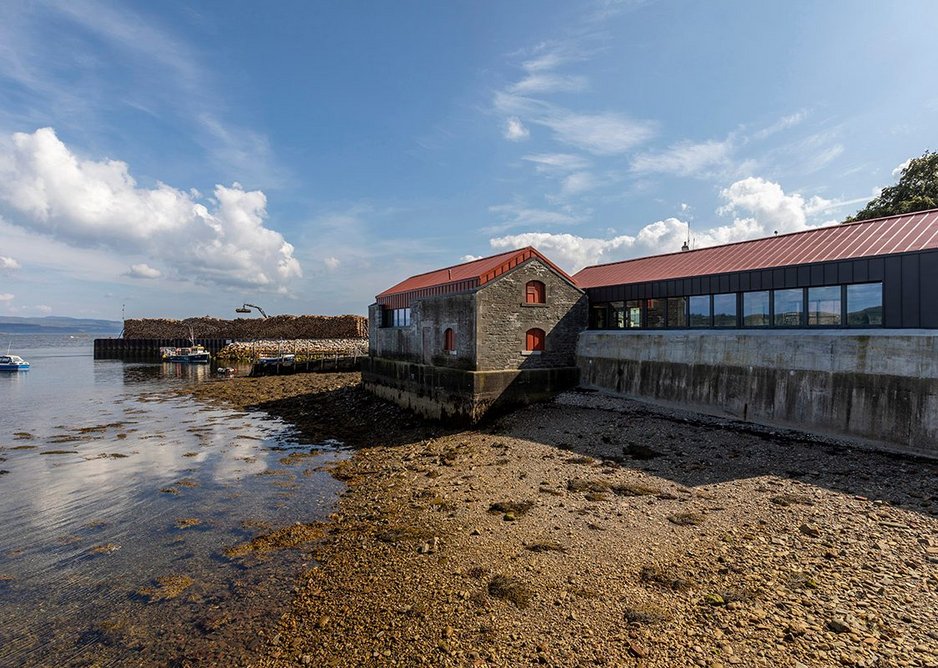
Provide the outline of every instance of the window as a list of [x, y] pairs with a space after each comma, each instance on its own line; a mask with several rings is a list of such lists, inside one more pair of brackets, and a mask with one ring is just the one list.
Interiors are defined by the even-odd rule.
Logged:
[[737, 327], [737, 296], [734, 292], [726, 294], [718, 294], [713, 296], [713, 309], [714, 327]]
[[531, 281], [526, 284], [525, 298], [525, 302], [529, 304], [542, 304], [546, 303], [546, 294], [545, 283], [538, 281]]
[[841, 317], [841, 286], [827, 286], [829, 287], [808, 288], [808, 326], [838, 326], [842, 324]]
[[610, 303], [611, 321], [610, 326], [615, 329], [621, 329], [625, 328], [625, 319], [626, 315], [625, 310], [625, 303], [621, 301]]
[[405, 327], [411, 324], [411, 308], [402, 308], [387, 311], [387, 326], [392, 327]]
[[666, 300], [667, 306], [667, 326], [670, 328], [682, 328], [687, 326], [687, 297], [671, 297]]
[[591, 307], [590, 317], [591, 327], [594, 329], [607, 329], [607, 304], [596, 304]]
[[650, 328], [662, 328], [665, 326], [666, 300], [662, 299], [648, 299], [646, 302], [646, 326]]
[[543, 351], [545, 342], [545, 334], [544, 330], [537, 328], [532, 328], [526, 332], [526, 344], [525, 351]]
[[637, 328], [642, 326], [641, 315], [641, 302], [637, 300], [626, 301], [626, 326], [629, 328]]
[[711, 300], [709, 295], [707, 296], [692, 296], [689, 300], [689, 325], [692, 327], [711, 327]]
[[882, 283], [870, 283], [868, 284], [847, 285], [846, 290], [847, 325], [852, 327], [883, 326], [883, 296]]
[[758, 292], [747, 292], [743, 293], [743, 325], [746, 327], [766, 327], [770, 325], [769, 294], [768, 290]]
[[773, 291], [774, 307], [774, 325], [780, 327], [796, 327], [803, 326], [804, 320], [803, 316], [804, 306], [804, 289], [793, 289], [777, 290]]
[[455, 354], [456, 350], [455, 333], [452, 328], [447, 328], [444, 332], [444, 351], [449, 352]]

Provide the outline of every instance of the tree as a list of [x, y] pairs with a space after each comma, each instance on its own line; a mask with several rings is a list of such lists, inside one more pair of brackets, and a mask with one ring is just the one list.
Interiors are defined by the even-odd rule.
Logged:
[[844, 222], [851, 222], [938, 208], [938, 152], [926, 151], [921, 157], [912, 159], [902, 171], [897, 184], [883, 189], [879, 196], [870, 201], [862, 210]]

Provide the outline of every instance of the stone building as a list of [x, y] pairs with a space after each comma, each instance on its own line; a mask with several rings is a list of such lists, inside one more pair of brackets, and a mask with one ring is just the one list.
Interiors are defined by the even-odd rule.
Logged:
[[475, 421], [492, 408], [537, 400], [577, 383], [575, 355], [578, 335], [587, 325], [588, 309], [586, 297], [569, 276], [533, 248], [524, 248], [411, 277], [379, 294], [369, 310], [369, 358], [363, 367], [363, 383], [373, 392], [429, 417]]

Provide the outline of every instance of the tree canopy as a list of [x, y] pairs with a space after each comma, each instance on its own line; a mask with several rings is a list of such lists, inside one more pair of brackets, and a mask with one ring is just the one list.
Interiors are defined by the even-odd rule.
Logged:
[[938, 208], [938, 152], [927, 151], [920, 157], [912, 159], [902, 171], [897, 184], [883, 189], [879, 196], [873, 199], [861, 210], [845, 222], [851, 222]]

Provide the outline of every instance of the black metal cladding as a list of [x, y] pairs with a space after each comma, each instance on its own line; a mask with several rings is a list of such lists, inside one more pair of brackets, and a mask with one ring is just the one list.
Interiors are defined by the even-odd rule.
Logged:
[[700, 295], [874, 282], [883, 282], [883, 328], [938, 328], [938, 250], [926, 250], [909, 253], [816, 263], [771, 269], [742, 271], [696, 277], [587, 288], [586, 292], [592, 304], [614, 301]]

